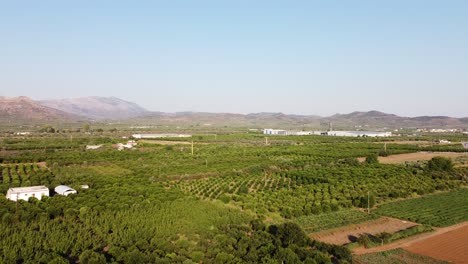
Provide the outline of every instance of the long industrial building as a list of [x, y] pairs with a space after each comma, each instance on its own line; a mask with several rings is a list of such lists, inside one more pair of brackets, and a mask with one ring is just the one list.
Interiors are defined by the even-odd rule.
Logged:
[[269, 129], [264, 129], [262, 134], [269, 135], [323, 135], [334, 136], [357, 137], [388, 137], [392, 136], [392, 132], [369, 131], [293, 131], [289, 130]]

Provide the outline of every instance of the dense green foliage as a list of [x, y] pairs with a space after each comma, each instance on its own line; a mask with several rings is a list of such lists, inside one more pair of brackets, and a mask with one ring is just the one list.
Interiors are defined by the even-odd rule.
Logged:
[[296, 166], [292, 166], [290, 161], [286, 164], [280, 162], [274, 167], [265, 168], [263, 174], [253, 173], [232, 173], [226, 176], [214, 177], [207, 179], [198, 179], [180, 182], [175, 185], [183, 190], [201, 197], [210, 198], [219, 198], [233, 203], [244, 209], [249, 209], [258, 214], [265, 214], [278, 212], [282, 217], [289, 218], [337, 211], [343, 208], [359, 207], [367, 208], [367, 196], [370, 192], [370, 208], [376, 200], [381, 201], [394, 198], [407, 197], [431, 193], [437, 190], [453, 189], [461, 183], [455, 180], [433, 179], [419, 170], [409, 167], [379, 164], [353, 166], [338, 164], [327, 166], [296, 161]]
[[424, 197], [396, 202], [386, 204], [379, 207], [376, 211], [379, 214], [405, 219], [420, 223], [440, 227], [447, 226], [466, 221], [468, 220], [468, 188], [463, 188], [452, 192], [432, 195]]
[[453, 169], [453, 165], [451, 159], [443, 157], [435, 157], [428, 161], [427, 165], [427, 169], [430, 171], [438, 171], [451, 172]]
[[[52, 189], [58, 184], [65, 184], [78, 189], [78, 194], [65, 197], [56, 195], [40, 200], [21, 201], [16, 203], [0, 198], [0, 263], [99, 263], [103, 262], [130, 263], [182, 262], [187, 263], [227, 263], [250, 262], [293, 263], [301, 261], [312, 263], [351, 262], [351, 257], [347, 249], [310, 241], [304, 233], [363, 221], [377, 217], [359, 212], [353, 207], [366, 208], [392, 199], [410, 197], [457, 188], [466, 184], [462, 177], [435, 177], [421, 167], [357, 162], [358, 157], [375, 156], [383, 147], [382, 139], [321, 137], [271, 137], [267, 146], [262, 135], [248, 134], [200, 135], [189, 139], [164, 139], [171, 141], [194, 141], [194, 156], [188, 144], [166, 145], [140, 142], [137, 149], [118, 151], [112, 148], [112, 144], [123, 140], [116, 136], [95, 134], [74, 136], [54, 132], [54, 138], [42, 134], [38, 137], [16, 138], [1, 138], [0, 190], [5, 193], [9, 187], [45, 185]], [[387, 151], [391, 154], [419, 151], [422, 147], [400, 144], [387, 144]], [[86, 144], [104, 144], [102, 149], [91, 151], [84, 150]], [[466, 171], [455, 168], [453, 173], [463, 175]], [[85, 190], [78, 188], [83, 184], [89, 185], [91, 189]], [[448, 151], [459, 147], [451, 146]]]

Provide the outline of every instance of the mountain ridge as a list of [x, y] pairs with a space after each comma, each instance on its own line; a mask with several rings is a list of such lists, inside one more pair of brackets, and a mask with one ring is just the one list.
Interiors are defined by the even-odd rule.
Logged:
[[8, 97], [0, 96], [0, 120], [2, 123], [21, 122], [26, 121], [63, 122], [74, 122], [80, 119], [84, 119], [84, 118], [53, 108], [48, 107], [42, 105], [28, 97], [23, 96], [15, 97]]
[[40, 104], [66, 112], [81, 116], [84, 116], [88, 118], [101, 120], [106, 119], [115, 120], [125, 118], [129, 118], [142, 115], [149, 111], [135, 103], [123, 100], [116, 97], [109, 97], [89, 96], [91, 97], [72, 98], [53, 100], [43, 100], [39, 101]]
[[116, 97], [105, 97], [93, 96], [89, 97], [36, 101], [24, 96], [18, 97], [6, 97], [0, 96], [0, 120], [30, 120], [38, 122], [48, 122], [53, 120], [63, 122], [86, 121], [94, 120], [98, 121], [117, 120], [127, 123], [173, 125], [213, 126], [272, 127], [276, 128], [299, 129], [311, 128], [328, 129], [330, 122], [334, 129], [368, 129], [385, 128], [389, 129], [408, 128], [468, 128], [468, 117], [458, 118], [443, 116], [430, 116], [404, 117], [375, 110], [367, 111], [356, 111], [346, 114], [337, 114], [326, 117], [314, 115], [304, 115], [286, 114], [279, 112], [264, 112], [244, 114], [197, 112], [188, 111], [171, 113], [149, 111], [135, 103], [123, 100]]

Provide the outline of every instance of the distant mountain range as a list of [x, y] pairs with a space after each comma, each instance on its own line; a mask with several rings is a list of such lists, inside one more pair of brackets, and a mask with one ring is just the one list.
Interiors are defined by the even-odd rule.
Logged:
[[22, 96], [20, 97], [15, 97], [11, 98], [7, 97], [0, 97], [0, 122], [5, 124], [12, 123], [16, 123], [24, 121], [62, 122], [71, 122], [75, 121], [80, 118], [72, 113], [68, 113], [63, 111], [45, 106], [40, 104], [36, 101], [34, 101], [27, 97]]
[[280, 128], [301, 130], [302, 129], [317, 129], [326, 130], [330, 125], [335, 129], [362, 129], [427, 128], [468, 128], [468, 117], [462, 118], [456, 118], [441, 116], [402, 117], [377, 111], [359, 112], [354, 112], [347, 114], [338, 114], [328, 117], [323, 117], [311, 115], [288, 115], [281, 113], [261, 113], [245, 114], [190, 112], [169, 113], [157, 112], [151, 112], [134, 103], [112, 97], [90, 97], [70, 99], [35, 101], [27, 97], [0, 97], [0, 122], [5, 123], [46, 123], [92, 121], [118, 120], [123, 123], [145, 125], [218, 126], [228, 126], [258, 128]]
[[88, 118], [100, 120], [105, 119], [125, 119], [146, 114], [148, 111], [137, 104], [113, 97], [86, 97], [84, 98], [63, 99], [55, 100], [49, 100], [39, 101], [40, 104], [48, 107], [57, 109], [61, 111]]

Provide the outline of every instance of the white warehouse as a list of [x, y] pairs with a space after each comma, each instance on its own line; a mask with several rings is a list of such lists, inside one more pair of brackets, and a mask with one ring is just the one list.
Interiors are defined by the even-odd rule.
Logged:
[[270, 135], [294, 135], [298, 136], [313, 135], [319, 135], [321, 134], [320, 131], [296, 131], [288, 130], [270, 129], [264, 129], [263, 132], [263, 134]]
[[176, 138], [183, 138], [192, 137], [192, 135], [186, 134], [174, 134], [168, 133], [170, 134], [133, 134], [132, 137], [136, 139], [145, 139], [164, 138], [173, 137]]
[[287, 135], [288, 133], [286, 132], [289, 132], [285, 130], [271, 129], [264, 129], [263, 132], [263, 134], [272, 135]]
[[264, 129], [262, 134], [271, 135], [297, 135], [301, 136], [308, 135], [324, 135], [335, 136], [356, 137], [388, 137], [392, 136], [392, 132], [369, 131], [313, 131], [293, 131], [289, 130], [269, 129]]
[[45, 186], [31, 186], [29, 187], [22, 187], [12, 188], [8, 189], [6, 196], [7, 198], [8, 199], [13, 201], [22, 200], [28, 201], [30, 197], [34, 197], [40, 200], [44, 196], [49, 196], [49, 189]]
[[356, 137], [388, 137], [392, 136], [392, 133], [390, 132], [367, 131], [328, 131], [326, 135], [333, 136], [337, 136]]

